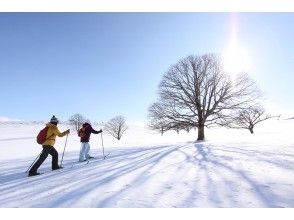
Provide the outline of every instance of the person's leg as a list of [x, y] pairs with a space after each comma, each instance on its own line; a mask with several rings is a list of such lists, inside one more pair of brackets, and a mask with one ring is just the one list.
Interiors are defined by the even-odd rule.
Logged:
[[39, 158], [36, 162], [32, 167], [29, 172], [29, 174], [31, 174], [36, 173], [38, 169], [41, 165], [46, 159], [47, 158], [50, 151], [50, 150], [49, 146], [43, 146], [43, 149], [41, 154]]
[[85, 160], [85, 143], [82, 142], [81, 145], [80, 153], [79, 157], [79, 161], [81, 162]]
[[91, 156], [89, 154], [90, 148], [90, 144], [88, 143], [84, 144], [86, 145], [85, 150], [86, 159], [88, 160]]
[[59, 168], [58, 161], [58, 153], [56, 149], [52, 146], [49, 153], [52, 157], [52, 167], [53, 171], [54, 169], [58, 169]]

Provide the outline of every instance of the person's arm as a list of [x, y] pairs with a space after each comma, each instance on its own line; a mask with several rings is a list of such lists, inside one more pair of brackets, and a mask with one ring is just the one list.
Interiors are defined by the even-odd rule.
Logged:
[[101, 129], [98, 131], [94, 130], [91, 126], [91, 133], [98, 134], [102, 132], [102, 129]]
[[60, 137], [62, 137], [70, 133], [70, 129], [67, 130], [63, 132], [60, 132], [58, 128], [57, 127], [54, 133], [56, 133], [54, 134]]

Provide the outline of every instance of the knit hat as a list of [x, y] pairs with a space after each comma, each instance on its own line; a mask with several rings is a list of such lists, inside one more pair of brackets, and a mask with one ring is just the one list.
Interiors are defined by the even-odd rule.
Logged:
[[53, 115], [50, 121], [52, 123], [58, 123], [59, 122], [57, 118]]

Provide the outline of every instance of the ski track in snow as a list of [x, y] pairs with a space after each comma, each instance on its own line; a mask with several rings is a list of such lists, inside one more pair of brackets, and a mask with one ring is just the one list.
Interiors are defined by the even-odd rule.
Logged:
[[[25, 139], [20, 141], [18, 137], [32, 137], [42, 127], [31, 126], [27, 128], [17, 127], [8, 128], [0, 127], [0, 192], [0, 207], [158, 207], [294, 207], [294, 141], [292, 137], [293, 129], [277, 129], [284, 132], [277, 135], [277, 131], [259, 132], [253, 136], [247, 132], [233, 131], [229, 133], [207, 133], [209, 141], [193, 143], [195, 135], [168, 133], [162, 137], [138, 127], [129, 130], [120, 142], [114, 142], [112, 138], [105, 135], [106, 152], [111, 154], [103, 161], [100, 145], [100, 140], [94, 135], [91, 140], [91, 154], [98, 157], [91, 160], [89, 164], [76, 162], [78, 158], [79, 140], [73, 134], [69, 139], [69, 144], [64, 159], [64, 170], [51, 171], [51, 157], [49, 156], [39, 170], [43, 175], [32, 177], [27, 177], [25, 172], [38, 154], [40, 149], [34, 144], [34, 140]], [[64, 139], [59, 138], [56, 145], [60, 161], [63, 147]], [[289, 128], [294, 128], [291, 123]], [[276, 127], [265, 125], [271, 128]]]
[[0, 207], [294, 207], [294, 192], [293, 188], [294, 178], [294, 154], [291, 147], [265, 152], [249, 145], [242, 146], [230, 144], [230, 146], [208, 142], [199, 143], [188, 142], [176, 145], [151, 146], [146, 148], [111, 149], [111, 153], [107, 159], [98, 158], [93, 160], [88, 164], [76, 164], [77, 152], [71, 152], [66, 155], [67, 159], [64, 161], [65, 169], [50, 172], [50, 157], [40, 169], [43, 175], [27, 178], [24, 173], [32, 158], [28, 158], [11, 161], [1, 161], [0, 166], [1, 195], [0, 200]]

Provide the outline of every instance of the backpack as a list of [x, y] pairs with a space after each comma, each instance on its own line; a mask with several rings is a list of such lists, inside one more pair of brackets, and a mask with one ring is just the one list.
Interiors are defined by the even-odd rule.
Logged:
[[46, 136], [47, 138], [47, 134], [49, 127], [46, 127], [42, 129], [37, 136], [37, 143], [42, 145], [47, 139]]
[[78, 134], [79, 137], [84, 137], [86, 134], [84, 126], [83, 128], [79, 129]]

